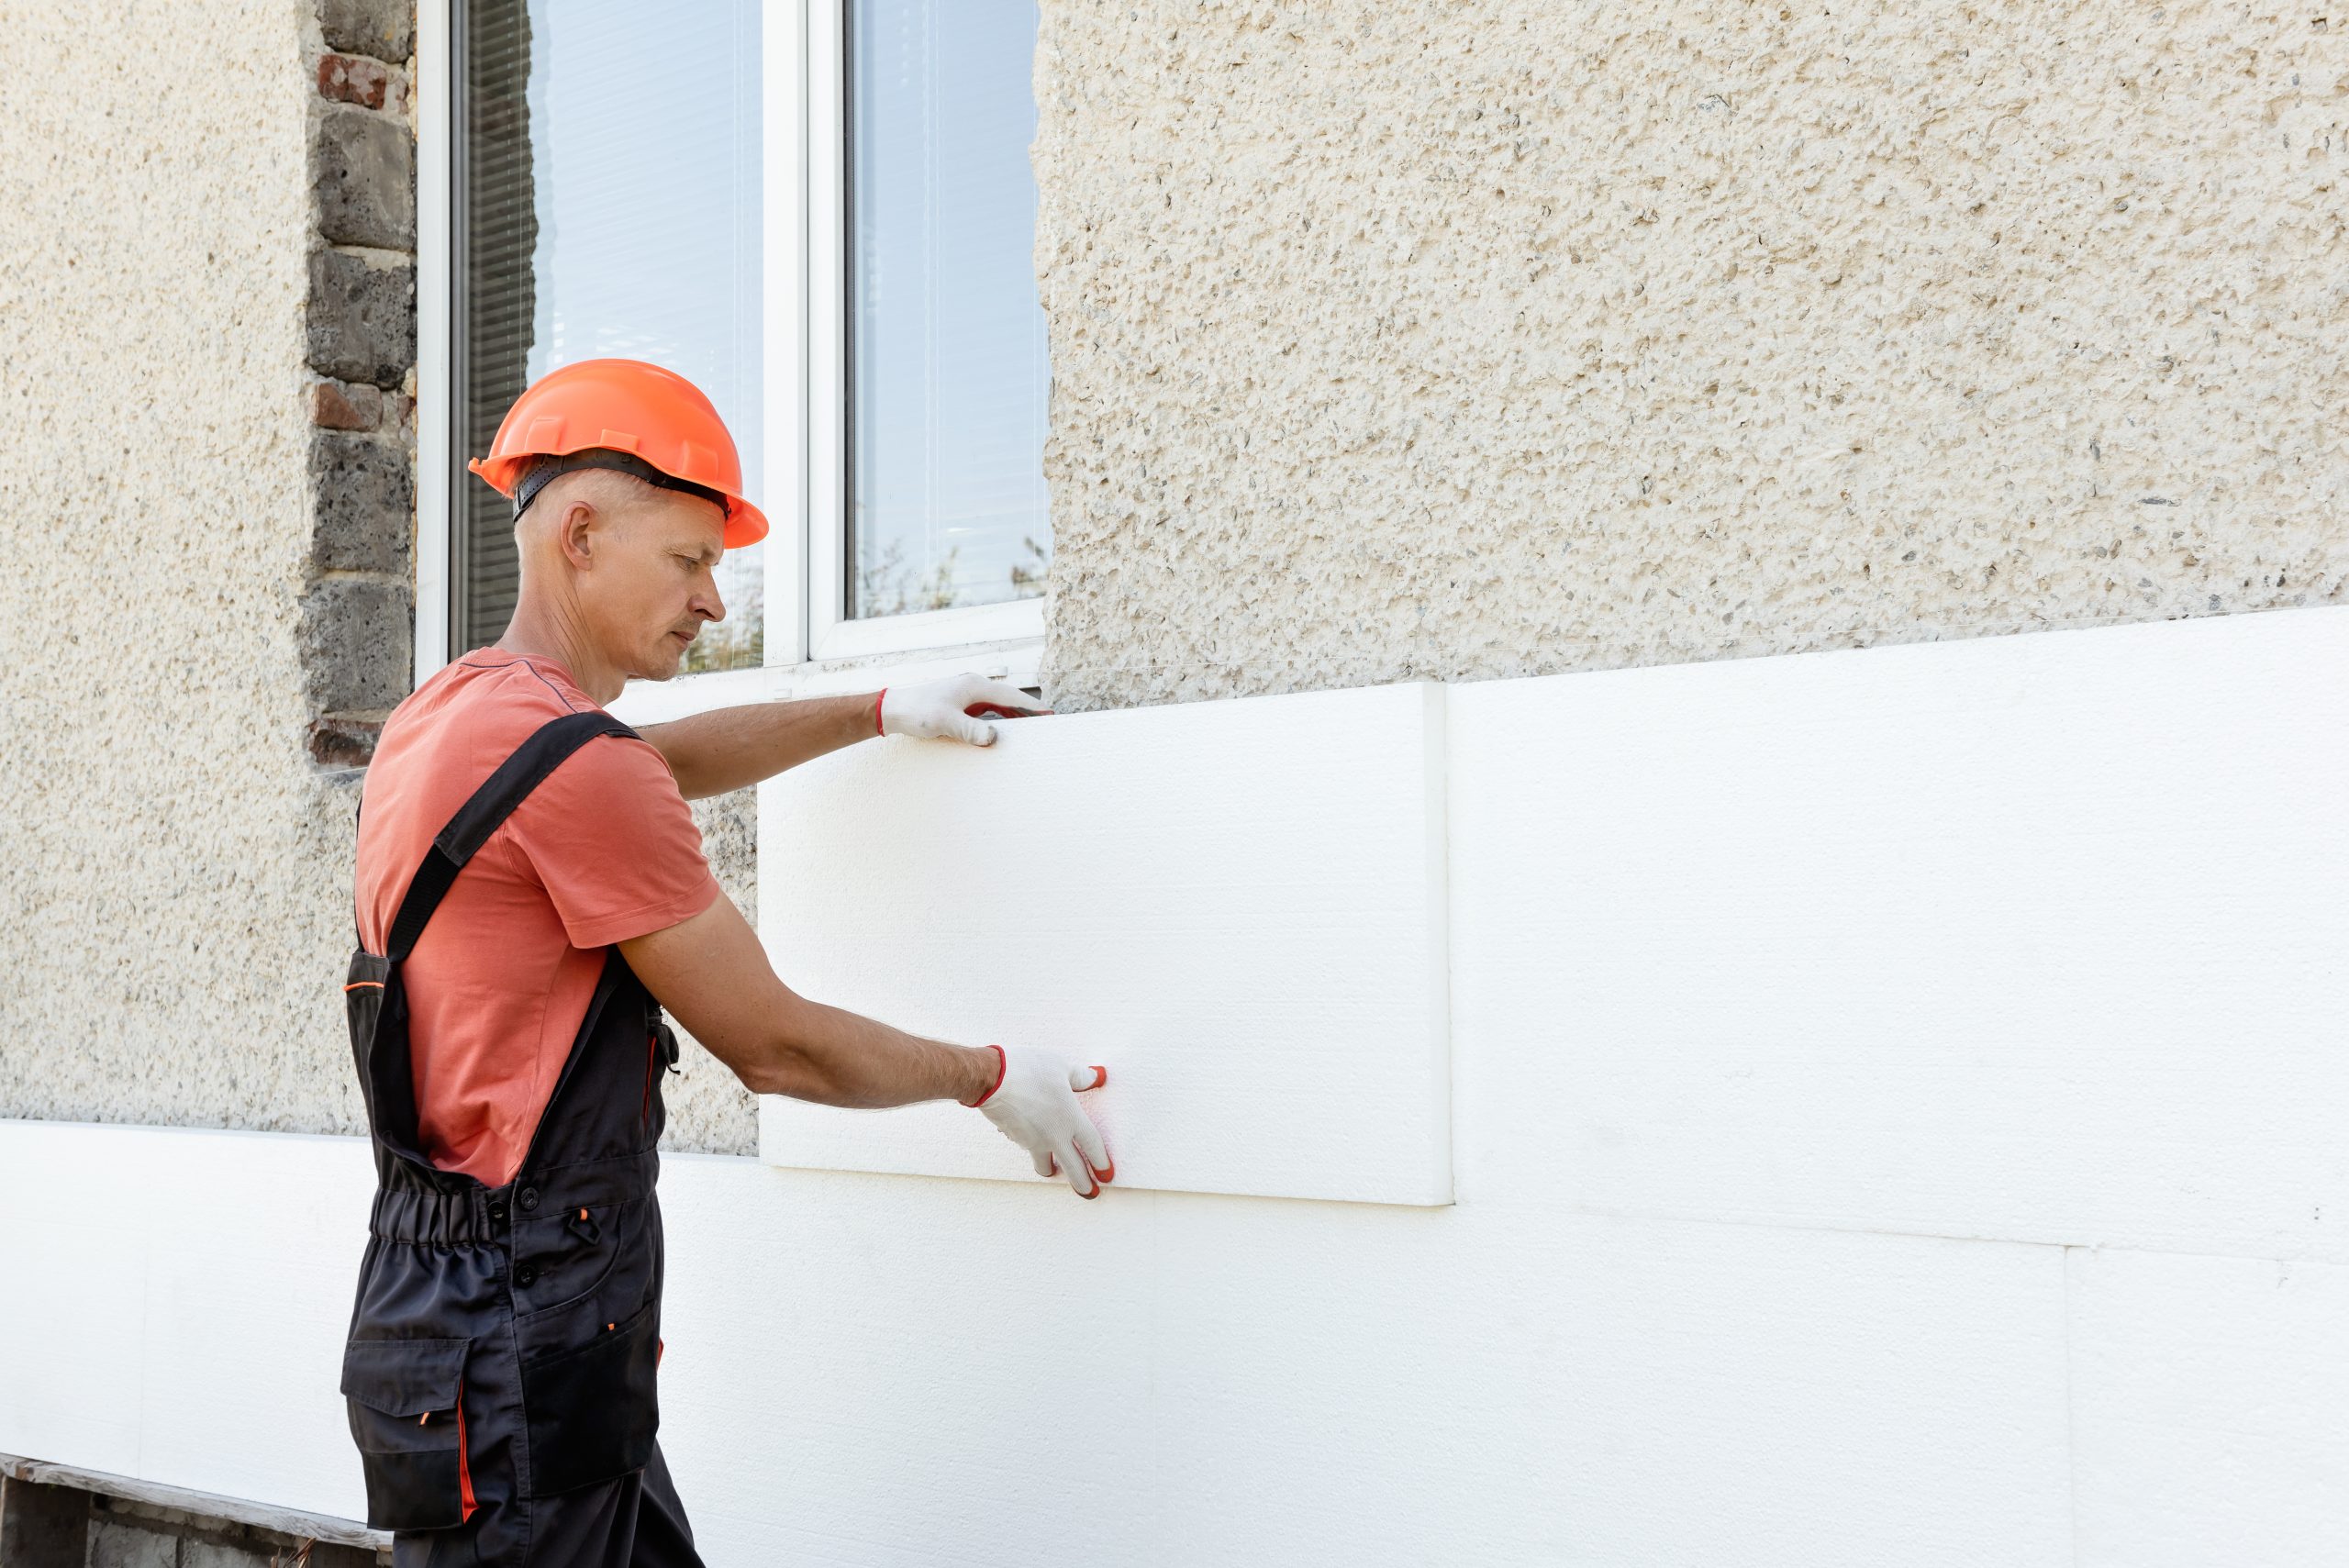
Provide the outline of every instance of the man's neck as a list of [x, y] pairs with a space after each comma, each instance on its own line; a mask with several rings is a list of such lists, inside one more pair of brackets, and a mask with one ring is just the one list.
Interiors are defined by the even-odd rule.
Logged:
[[623, 690], [626, 679], [615, 664], [596, 652], [591, 641], [561, 612], [526, 603], [518, 606], [505, 633], [494, 646], [502, 651], [552, 660], [563, 665], [579, 689], [599, 706], [607, 706]]

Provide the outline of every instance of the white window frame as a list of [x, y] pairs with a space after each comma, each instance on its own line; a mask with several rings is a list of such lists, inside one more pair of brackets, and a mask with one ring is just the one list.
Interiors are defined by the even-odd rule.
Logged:
[[451, 363], [452, 278], [451, 266], [453, 57], [451, 0], [417, 0], [412, 96], [417, 136], [417, 550], [414, 612], [414, 680], [419, 685], [449, 662], [451, 635], [451, 441], [454, 427]]
[[[786, 149], [768, 139], [768, 212], [797, 207], [803, 234], [791, 252], [805, 259], [804, 269], [793, 280], [769, 275], [769, 301], [803, 297], [797, 373], [805, 388], [807, 561], [806, 658], [826, 660], [906, 652], [955, 644], [1042, 639], [1044, 601], [1040, 597], [982, 606], [852, 620], [842, 613], [850, 566], [846, 550], [849, 469], [846, 439], [849, 394], [846, 161], [847, 110], [846, 9], [851, 0], [770, 0], [767, 19], [789, 26], [797, 11], [805, 42], [799, 61], [768, 61], [776, 70], [768, 82], [797, 82], [804, 111], [801, 144]], [[795, 117], [771, 87], [766, 101], [770, 128]], [[795, 365], [770, 353], [768, 386], [795, 373]], [[778, 169], [796, 171], [798, 189], [778, 189]], [[786, 249], [770, 221], [770, 257]]]
[[[859, 691], [895, 682], [974, 672], [1033, 687], [1041, 680], [1044, 598], [857, 620], [845, 617], [847, 555], [846, 0], [766, 0], [762, 18], [764, 257], [763, 430], [740, 435], [763, 441], [770, 532], [765, 547], [764, 667], [687, 675], [668, 683], [633, 683], [614, 708], [634, 722], [653, 722], [736, 703]], [[416, 93], [418, 135], [418, 537], [416, 677], [419, 684], [449, 661], [453, 400], [449, 336], [455, 328], [451, 263], [454, 92], [451, 0], [419, 0]]]

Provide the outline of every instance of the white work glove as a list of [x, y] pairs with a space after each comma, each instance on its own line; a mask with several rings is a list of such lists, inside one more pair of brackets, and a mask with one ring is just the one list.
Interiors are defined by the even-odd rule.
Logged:
[[999, 1046], [992, 1046], [1001, 1059], [1002, 1075], [995, 1087], [972, 1104], [1010, 1140], [1029, 1152], [1040, 1176], [1065, 1175], [1073, 1190], [1088, 1200], [1098, 1195], [1101, 1186], [1114, 1180], [1114, 1168], [1101, 1134], [1076, 1097], [1078, 1093], [1101, 1087], [1108, 1080], [1105, 1067], [1074, 1066], [1052, 1053], [1024, 1049], [1008, 1052]]
[[876, 727], [880, 734], [952, 740], [976, 746], [991, 746], [995, 738], [994, 726], [985, 721], [985, 717], [1028, 717], [1051, 713], [1018, 687], [973, 673], [882, 691], [876, 698]]

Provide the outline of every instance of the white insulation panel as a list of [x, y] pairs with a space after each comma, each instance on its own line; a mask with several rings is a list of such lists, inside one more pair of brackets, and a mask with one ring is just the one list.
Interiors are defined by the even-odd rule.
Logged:
[[2072, 1425], [2079, 1455], [2074, 1481], [2080, 1568], [2292, 1568], [2343, 1562], [2349, 1541], [2349, 1267], [2317, 1262], [2072, 1249], [2067, 1254]]
[[[711, 1568], [971, 1568], [979, 1563], [1097, 1563], [1120, 1568], [1756, 1564], [1777, 1568], [2070, 1568], [2062, 1253], [2056, 1249], [1574, 1215], [1555, 1170], [1451, 1207], [1419, 1207], [1117, 1190], [1090, 1204], [1044, 1184], [940, 1181], [770, 1167], [745, 1158], [664, 1159], [661, 1193], [669, 1244], [660, 1441]], [[336, 1382], [373, 1178], [362, 1140], [0, 1120], [0, 1241], [38, 1265], [0, 1277], [0, 1451], [305, 1511], [354, 1517], [364, 1497]]]
[[[990, 749], [895, 738], [832, 754], [762, 786], [759, 929], [780, 975], [798, 992], [939, 1039], [1045, 1048], [1109, 1070], [1109, 1086], [1089, 1096], [1123, 1186], [1418, 1205], [1451, 1202], [1442, 686], [1413, 684], [1004, 722]], [[771, 1097], [763, 1104], [761, 1152], [771, 1163], [953, 1177], [1037, 1180], [1026, 1157], [980, 1116], [952, 1103], [863, 1113]]]
[[1508, 1102], [1530, 1125], [1488, 1151], [1565, 1164], [1580, 1207], [1598, 1212], [2349, 1262], [2349, 1051], [2343, 1023], [2349, 943], [2349, 610], [2320, 610], [1464, 686], [1450, 694], [1454, 1037], [1503, 1029], [1515, 1039]]
[[339, 1388], [341, 1359], [375, 1179], [365, 1140], [345, 1138], [0, 1120], [0, 1248], [13, 1263], [0, 1272], [0, 1452], [309, 1512], [354, 1518], [364, 1513], [365, 1496]]
[[[786, 977], [814, 994], [952, 1038], [1031, 1040], [1113, 1068], [1106, 1107], [1124, 1180], [1095, 1204], [1042, 1183], [971, 1112], [769, 1113], [768, 1156], [1023, 1181], [929, 1179], [690, 1155], [663, 1162], [670, 1262], [661, 1437], [710, 1562], [937, 1568], [1017, 1562], [1416, 1568], [1422, 1563], [2109, 1568], [2331, 1562], [2348, 1525], [2348, 1058], [2338, 1047], [2349, 828], [2349, 611], [2322, 611], [1722, 665], [1167, 708], [1007, 724], [995, 751], [890, 741], [809, 770], [767, 798], [766, 937]], [[1, 1122], [0, 1451], [322, 1513], [361, 1506], [334, 1379], [371, 1174], [359, 1140]]]

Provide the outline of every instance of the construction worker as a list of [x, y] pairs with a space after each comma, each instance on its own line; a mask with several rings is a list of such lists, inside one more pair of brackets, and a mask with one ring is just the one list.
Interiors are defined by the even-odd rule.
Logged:
[[698, 630], [726, 613], [712, 574], [723, 550], [756, 542], [768, 524], [742, 492], [735, 445], [709, 401], [682, 377], [643, 362], [604, 359], [557, 369], [522, 394], [473, 472], [512, 499], [521, 573], [518, 603], [505, 636], [428, 679], [389, 717], [365, 784], [356, 858], [359, 940], [344, 994], [379, 1175], [341, 1382], [367, 1484], [369, 1523], [395, 1531], [395, 1563], [668, 1567], [700, 1562], [655, 1439], [662, 1258], [655, 1185], [664, 1070], [678, 1055], [664, 1008], [754, 1091], [867, 1108], [952, 1098], [976, 1109], [1086, 1198], [1113, 1178], [1108, 1151], [1076, 1096], [1107, 1074], [1033, 1050], [941, 1043], [796, 995], [776, 978], [751, 929], [713, 881], [685, 800], [732, 791], [869, 735], [894, 734], [988, 745], [994, 718], [1041, 713], [1018, 688], [972, 676], [853, 696], [739, 706], [635, 731], [603, 711], [629, 678], [669, 679]]

